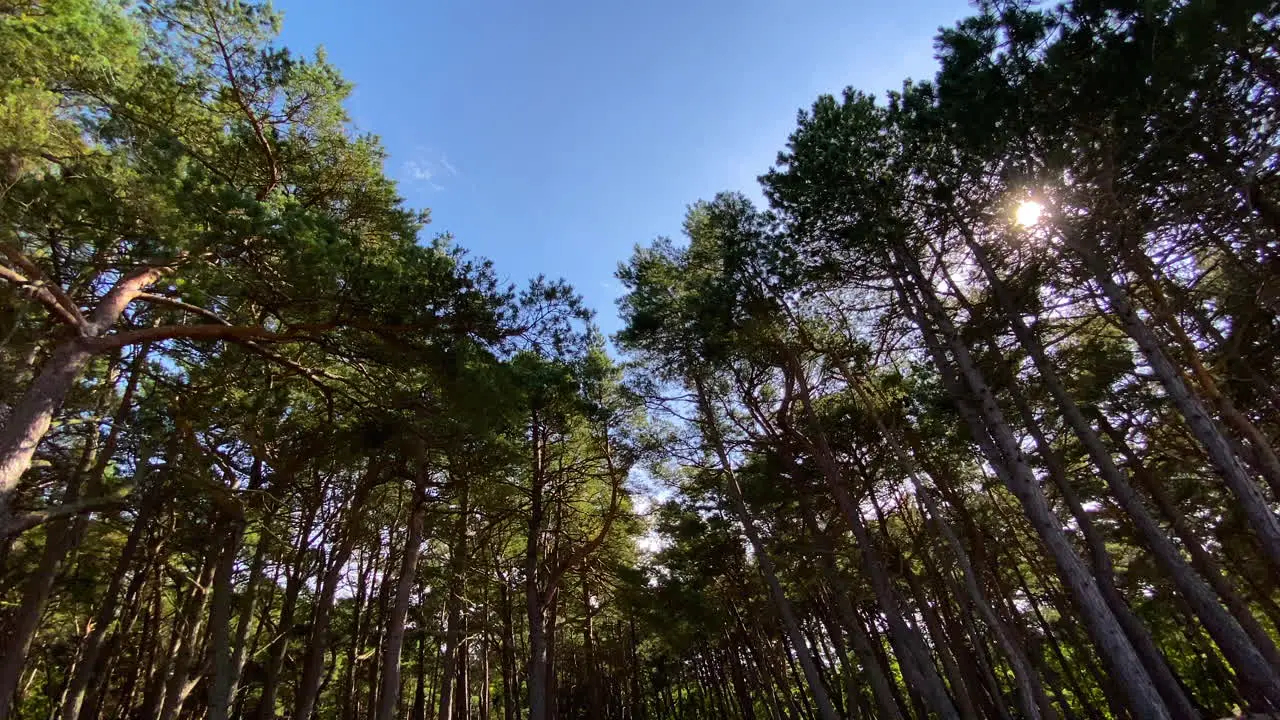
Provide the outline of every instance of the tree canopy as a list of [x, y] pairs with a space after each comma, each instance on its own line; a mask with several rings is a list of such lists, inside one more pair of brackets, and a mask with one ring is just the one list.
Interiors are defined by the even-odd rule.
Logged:
[[985, 0], [937, 37], [938, 74], [877, 97], [855, 88], [815, 99], [760, 182], [764, 203], [732, 191], [690, 204], [680, 239], [656, 238], [619, 265], [621, 331], [609, 342], [572, 286], [543, 276], [512, 286], [400, 198], [378, 139], [355, 127], [343, 107], [353, 87], [321, 52], [302, 56], [279, 45], [280, 18], [268, 4], [246, 0], [0, 0], [0, 536], [0, 718], [420, 719], [1067, 720], [1186, 720], [1280, 711], [1280, 9], [1272, 2]]

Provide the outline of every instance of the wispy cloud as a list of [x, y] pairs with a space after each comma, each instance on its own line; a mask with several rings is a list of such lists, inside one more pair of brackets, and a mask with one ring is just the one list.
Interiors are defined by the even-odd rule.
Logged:
[[446, 179], [459, 177], [460, 173], [454, 164], [450, 162], [446, 155], [442, 153], [422, 146], [414, 149], [413, 157], [401, 163], [401, 170], [402, 180], [407, 183], [422, 184], [435, 191], [439, 191], [445, 189], [443, 184]]
[[410, 179], [422, 181], [430, 181], [435, 174], [423, 164], [417, 161], [410, 160], [403, 163], [403, 168]]

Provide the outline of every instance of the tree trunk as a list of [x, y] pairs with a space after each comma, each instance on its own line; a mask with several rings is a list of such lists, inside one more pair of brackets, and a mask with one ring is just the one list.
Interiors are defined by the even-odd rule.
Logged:
[[198, 669], [195, 664], [198, 657], [197, 646], [206, 618], [205, 610], [210, 598], [210, 586], [219, 563], [217, 554], [211, 553], [188, 596], [180, 613], [175, 620], [172, 632], [174, 640], [170, 644], [165, 672], [158, 696], [162, 699], [157, 713], [147, 713], [147, 717], [154, 717], [160, 720], [175, 720], [195, 684], [194, 674], [198, 680]]
[[312, 632], [297, 689], [292, 720], [311, 720], [322, 681], [325, 664], [325, 655], [328, 650], [331, 618], [337, 586], [353, 551], [357, 537], [357, 527], [363, 520], [363, 509], [368, 496], [379, 479], [383, 460], [370, 458], [369, 464], [349, 503], [349, 513], [343, 525], [338, 544], [332, 551], [325, 575], [322, 580], [312, 619]]
[[1169, 398], [1184, 417], [1193, 434], [1205, 449], [1212, 463], [1241, 503], [1241, 507], [1274, 569], [1280, 571], [1280, 519], [1270, 507], [1256, 483], [1243, 466], [1227, 438], [1200, 401], [1188, 387], [1181, 374], [1169, 358], [1157, 337], [1141, 319], [1124, 291], [1112, 278], [1109, 270], [1095, 252], [1078, 239], [1064, 236], [1064, 241], [1081, 257], [1110, 303], [1115, 314], [1126, 331], [1135, 342], [1156, 375]]
[[801, 497], [801, 515], [816, 545], [816, 552], [834, 594], [838, 613], [842, 624], [852, 637], [855, 651], [865, 677], [871, 685], [872, 692], [881, 720], [902, 720], [893, 693], [891, 682], [876, 660], [868, 639], [850, 599], [850, 592], [835, 564], [835, 551], [829, 536], [819, 530], [814, 519], [816, 513], [811, 500], [807, 494]]
[[[121, 599], [120, 591], [126, 575], [134, 562], [134, 558], [162, 502], [159, 489], [148, 493], [136, 518], [125, 545], [117, 562], [99, 606], [91, 622], [91, 628], [83, 642], [77, 666], [64, 691], [60, 720], [79, 720], [88, 688], [95, 675], [100, 671], [99, 661], [107, 634], [113, 626]], [[140, 570], [135, 573], [125, 597], [134, 597], [139, 590], [133, 583], [140, 585], [146, 573]]]
[[501, 659], [503, 710], [503, 720], [517, 720], [517, 698], [515, 670], [516, 665], [515, 656], [513, 611], [510, 587], [507, 584], [506, 578], [501, 578], [499, 584], [500, 611], [502, 615]]
[[[13, 517], [12, 499], [22, 476], [31, 465], [36, 449], [50, 427], [52, 419], [61, 406], [66, 395], [87, 366], [93, 354], [83, 340], [77, 337], [63, 341], [56, 348], [42, 370], [12, 411], [0, 434], [0, 527], [8, 527]], [[16, 688], [16, 678], [11, 680], [5, 667], [0, 664], [0, 718], [7, 717], [8, 697]], [[6, 651], [4, 665], [21, 660]]]
[[390, 720], [395, 716], [400, 697], [400, 666], [405, 627], [411, 594], [416, 581], [418, 562], [423, 532], [425, 509], [424, 486], [420, 480], [414, 492], [414, 500], [396, 589], [395, 602], [387, 623], [387, 632], [382, 661], [381, 688], [375, 720]]
[[747, 507], [726, 449], [720, 437], [716, 419], [707, 396], [700, 381], [695, 381], [700, 409], [703, 418], [706, 434], [720, 462], [729, 496], [747, 539], [755, 555], [760, 572], [764, 577], [786, 633], [792, 644], [803, 671], [803, 675], [817, 708], [819, 720], [839, 720], [827, 691], [823, 684], [812, 654], [806, 645], [795, 614], [778, 577], [772, 559], [762, 541]]
[[1154, 518], [1144, 502], [1115, 463], [1110, 453], [1067, 390], [1039, 340], [1025, 323], [1012, 298], [979, 244], [965, 231], [967, 243], [1004, 310], [1006, 317], [1019, 341], [1032, 359], [1042, 381], [1056, 400], [1059, 408], [1104, 478], [1117, 501], [1133, 520], [1140, 535], [1247, 686], [1274, 706], [1280, 709], [1280, 673], [1266, 661], [1244, 630], [1218, 601], [1212, 588], [1188, 563]]
[[[956, 362], [960, 375], [974, 397], [986, 427], [980, 425], [970, 428], [994, 467], [1007, 469], [1002, 475], [1055, 560], [1064, 581], [1071, 590], [1094, 639], [1115, 677], [1123, 687], [1132, 712], [1140, 720], [1169, 720], [1169, 712], [1093, 578], [1063, 532], [1061, 520], [1055, 516], [991, 392], [930, 285], [908, 253], [898, 253], [928, 312], [915, 312], [915, 320], [941, 372], [946, 372], [948, 367], [931, 325], [923, 318], [931, 316], [938, 324]], [[917, 303], [900, 283], [899, 291], [908, 307], [914, 307]], [[988, 431], [994, 444], [980, 440]]]
[[878, 403], [846, 367], [841, 370], [847, 382], [867, 399], [868, 411], [881, 435], [888, 444], [912, 482], [917, 497], [926, 510], [926, 514], [943, 535], [962, 572], [966, 592], [1013, 667], [1013, 677], [1019, 700], [1019, 707], [1028, 720], [1038, 720], [1042, 717], [1053, 718], [1055, 714], [1052, 710], [1039, 677], [1025, 652], [1004, 622], [998, 618], [982, 590], [968, 553], [943, 513], [932, 493], [923, 483], [918, 463], [905, 448], [895, 432], [889, 428], [876, 408]]
[[[52, 417], [66, 392], [87, 363], [89, 356], [77, 341], [68, 341], [55, 352], [54, 358], [13, 412], [4, 431], [0, 432], [0, 527], [6, 527], [11, 515], [8, 498], [21, 475], [30, 464], [36, 445], [48, 428]], [[83, 513], [72, 518], [56, 521], [50, 526], [40, 564], [34, 574], [27, 578], [18, 610], [9, 620], [0, 648], [0, 720], [6, 720], [34, 635], [58, 574], [68, 553], [78, 546], [89, 529], [89, 513]], [[148, 351], [144, 345], [133, 361], [126, 386], [114, 415], [110, 431], [99, 448], [100, 439], [96, 426], [87, 438], [80, 466], [75, 470], [62, 498], [63, 505], [75, 502], [85, 490], [91, 495], [101, 492], [101, 483], [111, 461], [121, 431], [125, 423]], [[66, 381], [52, 401], [47, 397], [33, 401], [38, 416], [34, 426], [40, 431], [28, 448], [20, 438], [11, 454], [5, 435], [11, 427], [29, 422], [31, 418], [23, 419], [31, 394], [49, 384]], [[5, 485], [6, 463], [16, 463], [11, 488]], [[62, 367], [69, 359], [77, 358], [81, 352], [86, 353], [74, 368]], [[144, 449], [139, 455], [150, 457]]]
[[[95, 351], [89, 341], [107, 331], [115, 324], [126, 307], [149, 285], [159, 279], [164, 272], [163, 268], [141, 267], [132, 271], [117, 281], [94, 309], [90, 316], [73, 330], [75, 336], [58, 344], [39, 374], [15, 406], [0, 433], [0, 528], [9, 527], [14, 514], [12, 502], [21, 477], [31, 465], [36, 449], [48, 430], [66, 395], [87, 366]], [[17, 687], [6, 687], [11, 682], [0, 674], [0, 694], [6, 694]], [[8, 699], [0, 700], [0, 719], [5, 716]]]
[[245, 527], [244, 517], [235, 517], [228, 522], [215, 573], [209, 623], [209, 640], [212, 657], [213, 673], [209, 687], [208, 720], [227, 720], [236, 682], [237, 670], [231, 642], [231, 620], [233, 605], [233, 578], [236, 559], [240, 549]]
[[458, 513], [454, 523], [450, 554], [446, 604], [447, 623], [445, 644], [442, 659], [442, 674], [440, 694], [439, 720], [453, 720], [456, 713], [453, 688], [458, 670], [458, 648], [462, 638], [462, 606], [465, 598], [468, 549], [466, 533], [469, 508], [469, 484], [458, 479]]
[[599, 663], [596, 652], [593, 620], [595, 611], [592, 606], [587, 574], [584, 571], [581, 575], [581, 583], [583, 610], [583, 650], [584, 670], [583, 674], [584, 690], [587, 700], [588, 720], [604, 720], [604, 702], [598, 669]]
[[276, 700], [280, 678], [289, 649], [289, 639], [293, 632], [298, 597], [305, 583], [303, 562], [309, 551], [310, 534], [321, 500], [316, 497], [304, 512], [305, 516], [299, 530], [295, 548], [289, 563], [284, 592], [284, 598], [280, 613], [277, 636], [268, 647], [270, 651], [262, 690], [255, 714], [255, 720], [272, 720], [276, 715]]
[[809, 385], [802, 368], [795, 368], [802, 411], [811, 428], [810, 438], [815, 460], [837, 504], [853, 532], [862, 556], [862, 564], [889, 627], [889, 635], [908, 684], [920, 692], [931, 710], [945, 720], [956, 720], [959, 714], [921, 638], [905, 622], [899, 598], [886, 572], [883, 561], [866, 526], [861, 509], [851, 493], [813, 408]]

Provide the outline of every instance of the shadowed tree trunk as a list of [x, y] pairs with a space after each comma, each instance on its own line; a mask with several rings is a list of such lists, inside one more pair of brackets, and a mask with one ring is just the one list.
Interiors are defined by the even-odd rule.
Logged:
[[395, 592], [395, 602], [387, 623], [387, 638], [383, 650], [380, 694], [375, 720], [391, 720], [395, 715], [399, 703], [401, 687], [400, 678], [401, 653], [410, 599], [415, 583], [426, 511], [423, 481], [420, 479], [415, 487], [407, 534]]

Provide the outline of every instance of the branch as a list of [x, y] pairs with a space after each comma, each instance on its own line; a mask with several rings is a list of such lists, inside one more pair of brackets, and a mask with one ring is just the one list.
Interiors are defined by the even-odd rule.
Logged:
[[135, 329], [91, 339], [90, 344], [95, 350], [102, 351], [119, 348], [142, 342], [158, 342], [177, 339], [197, 339], [237, 341], [286, 342], [310, 337], [304, 330], [311, 329], [333, 329], [333, 325], [318, 325], [304, 326], [281, 333], [273, 332], [259, 326], [239, 326], [219, 324], [201, 324], [197, 325], [174, 325]]
[[[244, 346], [260, 356], [286, 367], [317, 386], [331, 402], [332, 388], [323, 382], [322, 378], [333, 380], [344, 380], [325, 371], [308, 368], [290, 359], [263, 347], [258, 343], [251, 340], [237, 340]], [[208, 309], [184, 302], [176, 298], [152, 293], [139, 293], [135, 299], [177, 308], [213, 321], [223, 327], [234, 327], [230, 322]]]
[[78, 310], [73, 314], [64, 307], [45, 283], [29, 280], [29, 279], [6, 266], [0, 265], [0, 279], [7, 280], [26, 292], [41, 303], [60, 321], [79, 331], [83, 326]]
[[608, 443], [608, 432], [606, 427], [605, 438], [605, 456], [608, 472], [613, 481], [611, 488], [610, 506], [605, 516], [603, 525], [599, 533], [552, 571], [546, 580], [547, 590], [540, 599], [543, 606], [549, 604], [558, 586], [559, 579], [569, 570], [586, 561], [597, 550], [607, 537], [617, 514], [620, 497], [620, 491], [623, 481], [621, 474], [617, 472], [613, 462], [612, 453]]
[[210, 8], [206, 7], [206, 12], [214, 33], [214, 41], [217, 46], [221, 61], [226, 72], [232, 95], [238, 106], [245, 115], [255, 138], [265, 154], [268, 166], [269, 178], [267, 184], [259, 189], [255, 199], [262, 202], [280, 182], [281, 173], [277, 159], [270, 142], [266, 136], [261, 119], [248, 104], [236, 74], [229, 50], [223, 36], [216, 16]]
[[89, 328], [94, 335], [105, 332], [117, 321], [128, 305], [144, 291], [146, 287], [157, 281], [170, 268], [163, 266], [139, 266], [116, 283], [93, 311], [90, 318]]
[[66, 517], [120, 506], [124, 504], [131, 487], [126, 487], [112, 495], [84, 499], [41, 510], [23, 513], [14, 517], [6, 524], [0, 527], [0, 541], [16, 536], [26, 531], [48, 522]]
[[165, 305], [196, 314], [223, 325], [230, 326], [231, 323], [212, 311], [202, 307], [184, 302], [176, 298], [158, 294], [143, 292], [136, 295], [135, 299]]
[[76, 304], [59, 285], [49, 282], [37, 265], [36, 265], [20, 251], [7, 243], [0, 243], [0, 253], [2, 253], [34, 280], [27, 283], [39, 286], [55, 298], [56, 302], [74, 319], [76, 326], [83, 326], [85, 321]]

